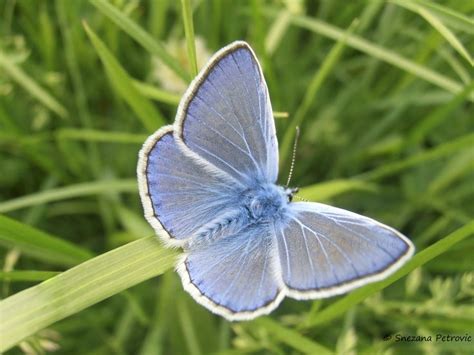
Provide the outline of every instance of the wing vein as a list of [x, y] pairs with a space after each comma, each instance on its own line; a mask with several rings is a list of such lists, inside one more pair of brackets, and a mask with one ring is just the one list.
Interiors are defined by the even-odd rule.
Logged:
[[217, 159], [230, 168], [245, 179], [248, 177], [243, 173], [239, 171], [234, 167], [221, 158], [216, 155], [203, 147], [195, 143], [196, 144], [194, 144], [196, 148], [201, 150], [206, 153]]
[[[258, 127], [262, 140], [262, 141], [266, 143], [266, 139], [265, 135], [262, 130], [263, 128], [261, 124], [263, 119], [263, 122], [265, 122], [265, 117], [258, 115], [261, 115], [260, 106], [260, 100], [259, 89], [257, 85], [256, 86], [256, 94], [258, 99], [259, 105], [259, 109], [258, 114], [254, 109], [253, 115], [255, 119], [254, 120], [255, 123]], [[231, 56], [238, 70], [242, 76], [244, 75], [242, 69], [235, 58], [234, 53], [232, 53]], [[249, 88], [246, 81], [247, 80], [243, 80], [245, 89], [247, 96], [251, 96]], [[265, 155], [262, 157], [260, 156], [266, 164], [266, 152], [261, 152], [261, 149], [258, 149], [258, 152]], [[253, 76], [254, 78], [254, 84], [255, 82], [255, 76]], [[266, 146], [265, 149], [266, 151]]]
[[182, 176], [179, 176], [175, 174], [161, 173], [153, 173], [154, 175], [159, 176], [164, 176], [162, 177], [168, 176], [174, 179], [185, 181], [191, 184], [202, 187], [208, 189], [208, 186], [205, 185], [200, 183], [193, 180], [188, 179]]
[[206, 107], [210, 109], [218, 115], [222, 122], [223, 122], [233, 129], [242, 139], [243, 140], [245, 140], [243, 130], [240, 132], [227, 120], [223, 117], [221, 113], [217, 111], [209, 104], [202, 98], [198, 95], [196, 95], [195, 98], [197, 98], [203, 102], [206, 106]]
[[288, 278], [291, 278], [291, 271], [290, 264], [289, 251], [286, 240], [286, 237], [283, 231], [280, 226], [280, 233], [282, 234], [283, 238], [283, 239], [285, 250], [287, 262], [287, 268]]
[[315, 235], [316, 238], [318, 238], [318, 234], [320, 236], [326, 240], [335, 247], [338, 251], [349, 263], [354, 270], [357, 276], [360, 277], [360, 275], [357, 269], [352, 261], [347, 255], [346, 253], [341, 250], [337, 244], [332, 241], [322, 233], [318, 233], [310, 228], [299, 220], [295, 218], [292, 218], [299, 223], [305, 228]]
[[249, 157], [257, 169], [259, 169], [258, 163], [255, 160], [250, 151], [246, 141], [244, 139], [244, 143], [245, 141], [247, 147], [247, 151], [246, 151], [233, 142], [227, 137], [222, 134], [218, 131], [208, 125], [204, 122], [198, 118], [192, 115], [188, 115], [191, 117], [202, 123], [225, 140], [244, 154]]
[[384, 248], [381, 246], [376, 242], [374, 243], [361, 234], [355, 231], [353, 231], [349, 229], [345, 226], [333, 218], [326, 215], [322, 213], [319, 214], [322, 215], [329, 219], [335, 224], [347, 231], [351, 234], [354, 234], [363, 239], [371, 244], [374, 244], [380, 249], [388, 255], [393, 259], [396, 259], [393, 255]]
[[[313, 275], [315, 275], [315, 272], [312, 260], [307, 242], [306, 235], [304, 228], [301, 225], [300, 228], [303, 234], [303, 237], [307, 255], [309, 261], [312, 274]], [[316, 284], [316, 289], [318, 286], [318, 284], [316, 276], [315, 278]], [[324, 249], [323, 246], [322, 248]]]

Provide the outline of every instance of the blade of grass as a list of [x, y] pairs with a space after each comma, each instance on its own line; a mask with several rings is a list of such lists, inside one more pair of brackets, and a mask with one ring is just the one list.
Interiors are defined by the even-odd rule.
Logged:
[[171, 272], [167, 272], [160, 279], [160, 283], [158, 291], [158, 295], [153, 317], [154, 318], [147, 330], [147, 334], [144, 341], [143, 341], [138, 355], [159, 355], [166, 354], [165, 345], [167, 332], [171, 331], [170, 327], [167, 326], [172, 318], [173, 304], [175, 300], [175, 287], [176, 280]]
[[147, 137], [147, 135], [139, 134], [135, 134], [123, 132], [114, 132], [104, 131], [89, 129], [70, 129], [66, 128], [64, 129], [59, 129], [56, 133], [56, 138], [58, 139], [90, 141], [101, 142], [119, 143], [130, 144], [143, 144]]
[[[55, 0], [55, 6], [59, 27], [64, 46], [64, 52], [67, 66], [73, 87], [74, 97], [79, 117], [82, 124], [85, 128], [92, 128], [93, 125], [88, 106], [87, 98], [84, 87], [84, 83], [79, 66], [77, 53], [77, 47], [72, 35], [72, 27], [70, 21], [71, 15], [68, 11], [67, 4], [61, 0]], [[87, 146], [88, 162], [94, 177], [100, 176], [99, 170], [102, 165], [99, 153], [96, 145], [92, 142], [88, 142]]]
[[433, 159], [438, 159], [463, 149], [471, 149], [474, 144], [474, 133], [472, 133], [439, 145], [434, 148], [425, 151], [402, 160], [387, 164], [376, 169], [359, 175], [355, 177], [366, 181], [379, 179], [393, 174], [405, 169]]
[[463, 64], [452, 52], [452, 51], [447, 48], [439, 48], [439, 54], [452, 69], [457, 75], [462, 82], [467, 86], [472, 80], [471, 78], [472, 68], [465, 68]]
[[[462, 85], [452, 79], [403, 57], [397, 53], [381, 46], [376, 45], [361, 37], [354, 35], [349, 35], [347, 39], [347, 45], [353, 48], [408, 72], [449, 92], [457, 93], [462, 90]], [[322, 21], [305, 16], [296, 16], [292, 15], [291, 20], [292, 24], [309, 30], [313, 32], [318, 33], [334, 40], [339, 40], [346, 34], [343, 30]], [[267, 12], [274, 17], [276, 12], [268, 10]], [[474, 97], [472, 94], [469, 99], [474, 102]]]
[[117, 354], [126, 354], [124, 344], [126, 343], [131, 331], [135, 324], [135, 318], [133, 313], [130, 307], [124, 307], [121, 315], [116, 315], [117, 320], [115, 326], [114, 334], [111, 338], [111, 343], [112, 343]]
[[48, 234], [42, 231], [0, 214], [0, 244], [10, 248], [11, 247], [17, 248], [25, 254], [48, 263], [64, 266], [73, 266], [90, 258], [94, 255], [87, 250], [69, 242]]
[[166, 27], [166, 20], [169, 16], [169, 12], [171, 0], [161, 0], [159, 1], [154, 1], [150, 2], [149, 14], [147, 22], [150, 34], [154, 38], [160, 38], [163, 32]]
[[446, 164], [444, 169], [440, 170], [437, 175], [432, 178], [427, 187], [426, 191], [433, 195], [441, 191], [446, 188], [459, 178], [461, 175], [472, 173], [474, 170], [474, 155], [472, 150], [470, 151], [466, 151], [459, 154], [450, 159], [450, 161]]
[[331, 72], [338, 61], [346, 45], [347, 38], [355, 29], [359, 21], [354, 20], [342, 37], [339, 38], [334, 46], [333, 46], [320, 67], [315, 73], [311, 81], [304, 97], [289, 125], [289, 129], [287, 129], [282, 141], [280, 149], [280, 167], [284, 166], [288, 166], [287, 161], [291, 153], [294, 138], [296, 130], [293, 128], [301, 125], [310, 108], [314, 103], [317, 94], [324, 81]]
[[133, 80], [133, 84], [138, 90], [141, 94], [151, 99], [157, 100], [157, 101], [177, 106], [180, 101], [180, 96], [160, 89], [154, 86], [137, 80]]
[[150, 131], [154, 131], [160, 126], [165, 124], [165, 120], [159, 112], [150, 101], [139, 92], [133, 84], [133, 81], [117, 60], [87, 24], [85, 21], [83, 23], [86, 32], [102, 62], [106, 71], [108, 77], [113, 86], [117, 91], [122, 99], [128, 104], [137, 115], [146, 129]]
[[195, 42], [193, 21], [191, 3], [190, 5], [190, 0], [181, 0], [182, 14], [187, 45], [188, 56], [191, 69], [191, 73], [193, 77], [197, 75], [198, 71], [196, 53]]
[[90, 0], [90, 3], [110, 19], [126, 33], [135, 40], [151, 54], [158, 56], [166, 65], [185, 81], [189, 82], [191, 78], [187, 72], [179, 65], [179, 61], [169, 55], [161, 43], [154, 40], [153, 37], [144, 30], [109, 2], [105, 0]]
[[252, 325], [257, 325], [262, 327], [274, 337], [278, 340], [290, 346], [296, 350], [306, 354], [333, 354], [334, 352], [302, 335], [298, 332], [294, 330], [288, 328], [281, 325], [277, 322], [267, 317], [262, 317], [252, 322]]
[[449, 23], [450, 26], [471, 34], [474, 34], [474, 20], [466, 16], [459, 12], [439, 4], [432, 1], [420, 0], [414, 0], [412, 1], [424, 7], [429, 9], [444, 20], [445, 22]]
[[178, 305], [177, 310], [179, 322], [184, 335], [184, 339], [189, 353], [191, 355], [198, 355], [202, 354], [199, 344], [198, 339], [194, 325], [184, 298], [182, 296], [178, 301]]
[[421, 142], [426, 135], [434, 128], [444, 120], [449, 118], [451, 113], [463, 103], [468, 95], [474, 90], [474, 81], [468, 85], [459, 93], [453, 97], [450, 101], [445, 104], [434, 110], [425, 118], [418, 123], [410, 132], [407, 138], [407, 145], [413, 145]]
[[329, 200], [331, 198], [349, 191], [376, 191], [376, 186], [373, 184], [358, 180], [342, 179], [338, 179], [336, 180], [328, 181], [304, 187], [300, 189], [299, 194], [305, 199], [312, 201], [317, 201], [321, 202]]
[[68, 118], [68, 113], [64, 106], [62, 106], [59, 102], [37, 83], [26, 73], [6, 56], [0, 51], [0, 68], [16, 82], [21, 86], [32, 96], [53, 112], [63, 119]]
[[394, 3], [404, 8], [419, 14], [422, 17], [454, 48], [458, 53], [468, 61], [471, 66], [473, 65], [473, 61], [470, 55], [466, 49], [463, 45], [449, 28], [445, 26], [441, 20], [429, 10], [424, 7], [424, 6], [416, 4], [416, 2], [407, 1], [403, 0], [390, 0], [390, 2]]
[[8, 272], [0, 271], [0, 280], [4, 281], [13, 282], [19, 282], [17, 281], [26, 282], [43, 281], [51, 278], [60, 274], [60, 272], [52, 271], [32, 271], [28, 270], [28, 271], [23, 270], [21, 271], [10, 271]]
[[451, 30], [444, 25], [440, 20], [429, 11], [424, 9], [419, 9], [418, 11], [421, 16], [446, 39], [446, 40], [460, 55], [466, 59], [472, 67], [474, 64], [473, 59], [464, 46], [458, 39]]
[[2, 321], [0, 325], [0, 351], [5, 351], [23, 339], [48, 326], [139, 283], [161, 274], [174, 266], [178, 251], [164, 248], [155, 237], [147, 237], [118, 248], [87, 261], [40, 284], [18, 293], [0, 302], [0, 317]]
[[431, 260], [444, 253], [457, 243], [474, 234], [474, 222], [471, 222], [453, 232], [434, 244], [418, 253], [399, 270], [384, 280], [379, 282], [368, 285], [353, 292], [332, 304], [321, 311], [315, 314], [313, 318], [306, 320], [301, 327], [305, 329], [317, 326], [321, 326], [342, 315], [349, 309], [375, 293], [382, 290], [406, 275], [415, 269], [427, 263]]
[[98, 194], [109, 192], [130, 192], [135, 193], [137, 190], [137, 183], [135, 179], [125, 179], [123, 180], [113, 180], [92, 182], [76, 184], [49, 190], [20, 197], [6, 201], [0, 203], [0, 213], [3, 213], [31, 206], [72, 198]]
[[290, 11], [286, 10], [281, 10], [268, 31], [265, 40], [265, 50], [270, 57], [272, 56], [280, 44], [284, 34], [286, 33], [290, 24]]

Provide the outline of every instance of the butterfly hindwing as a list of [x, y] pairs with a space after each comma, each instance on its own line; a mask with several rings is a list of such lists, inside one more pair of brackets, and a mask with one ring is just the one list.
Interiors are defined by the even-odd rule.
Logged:
[[267, 314], [278, 305], [283, 296], [282, 287], [275, 275], [278, 267], [273, 243], [274, 239], [268, 225], [257, 224], [248, 226], [234, 235], [228, 235], [220, 239], [189, 251], [178, 267], [179, 272], [185, 288], [197, 301], [213, 311], [231, 320], [238, 320], [249, 319], [261, 314]]
[[186, 93], [180, 105], [175, 125], [178, 135], [190, 149], [223, 171], [247, 185], [260, 181], [275, 182], [278, 174], [278, 150], [274, 122], [267, 87], [257, 60], [251, 48], [244, 42], [236, 42], [220, 50], [200, 73]]
[[288, 289], [288, 295], [297, 298], [313, 298], [326, 297], [346, 292], [361, 285], [381, 279], [394, 271], [399, 267], [412, 255], [414, 248], [408, 239], [393, 229], [369, 218], [341, 209], [322, 204], [298, 202], [290, 205], [291, 210], [285, 223], [275, 223], [275, 235], [277, 240], [278, 252], [281, 268], [281, 276]]

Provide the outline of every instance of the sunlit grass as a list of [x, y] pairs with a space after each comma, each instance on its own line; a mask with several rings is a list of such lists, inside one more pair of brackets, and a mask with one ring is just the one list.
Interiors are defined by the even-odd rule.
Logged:
[[[109, 1], [105, 0], [32, 2], [28, 0], [6, 0], [0, 3], [0, 240], [2, 261], [0, 316], [0, 351], [10, 348], [39, 353], [57, 343], [61, 354], [136, 354], [339, 353], [396, 354], [437, 352], [459, 354], [472, 352], [472, 343], [406, 343], [383, 340], [389, 335], [462, 334], [472, 332], [473, 269], [474, 163], [472, 50], [474, 29], [471, 3], [457, 0], [330, 1]], [[292, 185], [300, 186], [300, 198], [329, 203], [373, 217], [402, 231], [417, 244], [417, 254], [401, 270], [383, 281], [334, 299], [311, 301], [285, 300], [272, 315], [243, 323], [231, 323], [213, 315], [188, 297], [172, 268], [179, 251], [162, 248], [143, 217], [135, 179], [137, 152], [149, 133], [173, 121], [181, 93], [163, 87], [163, 80], [189, 83], [203, 60], [198, 38], [211, 53], [235, 40], [248, 40], [261, 61], [269, 88], [280, 142], [281, 184], [286, 181], [296, 124], [301, 130]], [[170, 74], [157, 78], [157, 66], [167, 66]]]

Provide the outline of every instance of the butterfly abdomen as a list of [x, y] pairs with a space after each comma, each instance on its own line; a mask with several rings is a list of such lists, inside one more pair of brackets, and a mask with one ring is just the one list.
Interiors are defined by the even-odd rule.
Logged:
[[224, 212], [197, 231], [195, 236], [193, 236], [187, 246], [188, 249], [195, 248], [209, 244], [216, 240], [228, 235], [232, 235], [236, 234], [249, 225], [249, 220], [241, 216], [243, 216], [242, 212], [235, 213], [235, 211], [231, 212], [232, 213]]

